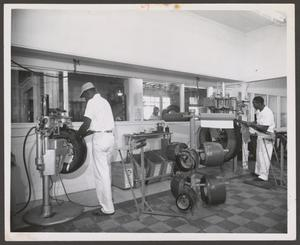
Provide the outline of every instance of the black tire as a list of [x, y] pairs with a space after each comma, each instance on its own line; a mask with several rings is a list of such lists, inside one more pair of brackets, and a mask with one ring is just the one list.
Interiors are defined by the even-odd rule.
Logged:
[[188, 186], [184, 186], [183, 191], [177, 196], [176, 201], [176, 205], [178, 209], [182, 211], [186, 211], [193, 208], [196, 203], [197, 199], [197, 195], [195, 191], [190, 187]]
[[226, 188], [225, 183], [213, 176], [203, 176], [200, 181], [201, 187], [200, 185], [200, 190], [201, 198], [205, 203], [211, 205], [215, 205], [223, 203], [226, 201]]
[[[224, 162], [228, 161], [235, 157], [237, 154], [241, 146], [241, 142], [240, 129], [235, 122], [234, 127], [234, 129], [223, 129], [219, 131], [221, 136], [216, 142], [220, 143], [223, 147], [224, 149], [228, 149], [229, 151], [225, 154], [224, 158]], [[212, 142], [211, 132], [211, 128], [201, 128], [198, 132], [198, 148], [205, 142]]]
[[176, 164], [179, 170], [186, 172], [196, 168], [197, 164], [194, 154], [194, 152], [189, 149], [183, 149], [176, 157]]
[[176, 142], [174, 142], [168, 145], [167, 146], [166, 152], [166, 156], [168, 159], [169, 160], [174, 161], [176, 160], [176, 156], [178, 155], [181, 150], [188, 148], [188, 146], [184, 143]]
[[69, 157], [67, 161], [63, 163], [62, 169], [60, 173], [64, 174], [68, 174], [73, 172], [80, 168], [84, 163], [86, 158], [87, 153], [87, 149], [86, 144], [83, 138], [79, 137], [75, 130], [68, 128], [60, 128], [60, 134], [56, 136], [51, 136], [54, 138], [65, 139], [68, 145], [70, 150], [68, 155]]
[[180, 110], [179, 106], [175, 105], [169, 105], [164, 111], [164, 113], [168, 114], [175, 113], [179, 113], [180, 111]]
[[186, 180], [185, 176], [181, 174], [180, 174], [173, 176], [172, 180], [171, 178], [170, 187], [172, 195], [176, 198], [183, 190]]

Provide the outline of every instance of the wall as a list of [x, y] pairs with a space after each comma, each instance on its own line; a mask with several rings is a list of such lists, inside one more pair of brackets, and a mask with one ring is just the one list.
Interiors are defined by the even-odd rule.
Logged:
[[251, 81], [267, 79], [286, 76], [287, 74], [287, 50], [286, 29], [285, 27], [277, 26], [269, 26], [257, 30], [246, 34], [245, 43], [245, 56], [243, 62], [244, 77], [244, 81]]
[[13, 45], [49, 51], [133, 64], [165, 69], [187, 72], [231, 79], [241, 80], [243, 76], [242, 68], [244, 35], [237, 31], [201, 18], [194, 14], [177, 11], [89, 11], [35, 10], [14, 10], [12, 16], [12, 41]]

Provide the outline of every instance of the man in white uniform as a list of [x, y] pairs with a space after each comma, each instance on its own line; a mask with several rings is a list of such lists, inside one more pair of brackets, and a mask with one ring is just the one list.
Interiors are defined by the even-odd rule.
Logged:
[[153, 109], [153, 112], [150, 117], [149, 120], [160, 120], [160, 118], [158, 114], [159, 113], [159, 109], [156, 105]]
[[111, 180], [111, 171], [110, 158], [114, 144], [114, 137], [113, 133], [114, 127], [114, 121], [111, 107], [107, 100], [100, 95], [92, 83], [88, 82], [81, 87], [81, 92], [80, 97], [84, 97], [87, 103], [84, 115], [83, 122], [78, 131], [78, 135], [84, 137], [92, 132], [92, 145], [87, 144], [88, 150], [90, 152], [91, 160], [94, 168], [94, 172], [97, 196], [101, 209], [93, 214], [97, 215], [112, 214], [115, 212], [112, 199]]
[[264, 104], [264, 98], [258, 96], [253, 99], [253, 105], [256, 110], [256, 118], [257, 118], [256, 122], [249, 122], [246, 124], [256, 130], [257, 137], [256, 160], [255, 173], [257, 176], [257, 180], [268, 181], [268, 177], [270, 165], [271, 164], [270, 160], [272, 155], [273, 150], [274, 130], [275, 125], [273, 112]]

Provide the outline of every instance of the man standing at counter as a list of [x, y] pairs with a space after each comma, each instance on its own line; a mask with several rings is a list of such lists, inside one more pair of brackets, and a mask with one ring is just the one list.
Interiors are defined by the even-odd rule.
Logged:
[[268, 181], [269, 170], [270, 166], [273, 149], [274, 131], [275, 124], [273, 112], [272, 113], [271, 109], [264, 104], [264, 99], [259, 96], [253, 98], [253, 105], [256, 111], [256, 122], [250, 122], [246, 123], [247, 125], [255, 130], [257, 135], [256, 161], [255, 169], [255, 173], [257, 176], [256, 180], [263, 181]]
[[91, 154], [91, 159], [94, 169], [95, 182], [98, 201], [101, 206], [100, 210], [93, 213], [96, 215], [107, 215], [114, 214], [115, 211], [112, 199], [111, 180], [111, 168], [110, 157], [113, 149], [114, 141], [114, 137], [113, 133], [114, 127], [114, 121], [111, 107], [107, 100], [103, 98], [92, 83], [88, 82], [82, 85], [80, 97], [85, 99], [87, 104], [83, 118], [83, 122], [78, 131], [78, 133], [82, 138], [91, 133], [92, 135], [92, 142], [91, 146], [88, 146], [88, 150]]

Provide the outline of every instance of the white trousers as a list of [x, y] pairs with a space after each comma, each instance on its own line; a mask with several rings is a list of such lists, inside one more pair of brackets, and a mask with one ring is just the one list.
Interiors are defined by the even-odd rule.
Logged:
[[264, 139], [258, 135], [257, 140], [256, 159], [255, 173], [259, 176], [258, 177], [266, 181], [268, 180], [269, 170], [271, 162], [270, 161], [272, 155], [273, 149], [273, 141], [268, 139]]
[[94, 170], [95, 183], [97, 196], [99, 203], [102, 206], [101, 211], [105, 213], [112, 213], [115, 211], [112, 199], [111, 178], [111, 164], [110, 159], [114, 144], [114, 137], [112, 133], [99, 133], [101, 132], [92, 134], [92, 143], [89, 147], [92, 149], [89, 149], [91, 154], [90, 160], [93, 164]]

